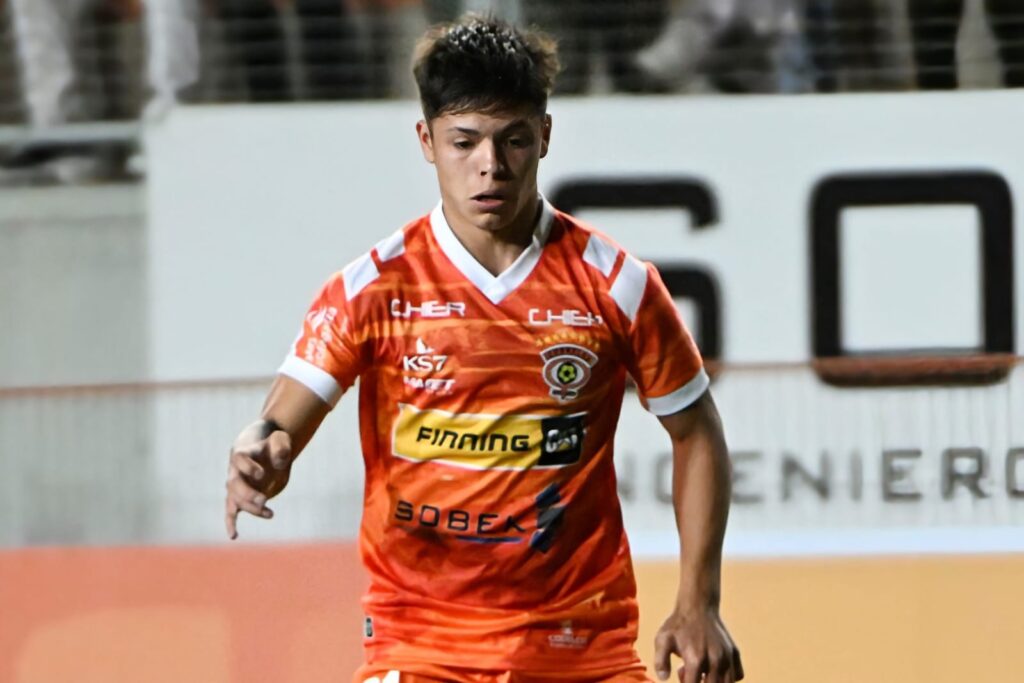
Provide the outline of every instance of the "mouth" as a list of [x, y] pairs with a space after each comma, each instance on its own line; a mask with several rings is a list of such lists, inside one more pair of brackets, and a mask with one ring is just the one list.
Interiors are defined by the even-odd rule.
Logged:
[[501, 191], [492, 191], [490, 192], [485, 192], [474, 195], [471, 199], [478, 202], [504, 202], [507, 198], [506, 194]]
[[473, 199], [496, 198], [503, 198], [506, 196], [504, 191], [499, 190], [492, 191], [484, 192], [476, 194], [472, 197]]
[[507, 194], [501, 191], [490, 191], [474, 195], [471, 200], [478, 210], [486, 213], [499, 212], [503, 210], [508, 200]]

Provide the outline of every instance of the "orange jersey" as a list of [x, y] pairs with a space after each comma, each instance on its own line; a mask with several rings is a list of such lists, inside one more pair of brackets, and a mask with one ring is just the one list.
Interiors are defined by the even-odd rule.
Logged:
[[530, 247], [499, 277], [485, 270], [456, 238], [440, 209], [409, 224], [328, 280], [309, 311], [299, 337], [280, 372], [303, 383], [333, 405], [358, 377], [361, 439], [367, 479], [359, 548], [371, 582], [363, 605], [368, 616], [365, 643], [368, 662], [423, 662], [488, 669], [607, 669], [636, 663], [637, 612], [634, 577], [616, 489], [612, 442], [628, 374], [634, 379], [646, 407], [659, 416], [673, 413], [695, 402], [709, 384], [700, 356], [655, 268], [630, 256], [607, 237], [544, 202]]

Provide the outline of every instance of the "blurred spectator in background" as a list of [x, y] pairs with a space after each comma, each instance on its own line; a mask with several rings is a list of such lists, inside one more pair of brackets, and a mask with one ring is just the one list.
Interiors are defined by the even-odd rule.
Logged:
[[[137, 114], [125, 107], [126, 99], [121, 92], [125, 79], [117, 58], [115, 42], [115, 30], [120, 19], [137, 13], [138, 5], [130, 0], [11, 0], [11, 14], [21, 78], [21, 87], [30, 126], [38, 133], [70, 122], [84, 120], [129, 118]], [[87, 147], [45, 141], [30, 143], [17, 147], [2, 160], [5, 168], [18, 170], [46, 166], [45, 171], [59, 180], [70, 181], [88, 179], [103, 173], [110, 160], [100, 151]], [[102, 84], [100, 97], [86, 98], [82, 85], [82, 70], [76, 62], [76, 49], [82, 39], [89, 41], [89, 53], [96, 58], [95, 74]]]
[[100, 62], [97, 72], [104, 81], [104, 90], [111, 94], [120, 84], [110, 28], [124, 15], [133, 13], [137, 8], [133, 3], [92, 0], [10, 0], [23, 92], [30, 124], [37, 128], [45, 128], [84, 118], [116, 118], [129, 113], [116, 111], [117, 103], [123, 100], [115, 96], [104, 98], [102, 102], [85, 102], [80, 85], [80, 71], [75, 62], [75, 45], [91, 28], [94, 52]]
[[816, 71], [815, 89], [820, 92], [834, 92], [838, 90], [867, 90], [876, 85], [875, 77], [880, 67], [879, 51], [879, 28], [876, 8], [873, 0], [804, 0], [804, 26], [807, 48]]
[[183, 92], [199, 81], [200, 53], [198, 36], [199, 14], [198, 0], [143, 0], [145, 4], [146, 35], [148, 48], [147, 75], [151, 92], [145, 113], [149, 117], [160, 116], [176, 103]]
[[[958, 87], [956, 56], [956, 44], [964, 7], [964, 0], [907, 0], [912, 33], [918, 86], [923, 89], [953, 89]], [[984, 0], [984, 6], [1002, 64], [1003, 84], [1009, 87], [1024, 87], [1024, 3], [1020, 0]]]
[[225, 24], [225, 36], [232, 52], [241, 62], [250, 101], [263, 102], [292, 100], [298, 97], [290, 72], [287, 43], [281, 14], [288, 9], [293, 12], [299, 28], [301, 62], [304, 70], [307, 99], [328, 100], [367, 97], [376, 95], [370, 88], [366, 57], [359, 49], [356, 30], [349, 10], [344, 0], [217, 0], [216, 6]]
[[[11, 0], [11, 12], [21, 76], [21, 85], [29, 122], [38, 138], [15, 148], [3, 160], [3, 167], [16, 170], [43, 167], [43, 174], [62, 181], [80, 181], [120, 173], [126, 145], [69, 141], [48, 138], [44, 133], [64, 124], [88, 120], [126, 120], [138, 117], [137, 107], [124, 91], [129, 78], [118, 51], [118, 29], [126, 19], [136, 19], [142, 10], [139, 0]], [[148, 34], [147, 76], [150, 93], [149, 112], [165, 110], [198, 76], [198, 51], [195, 0], [145, 0], [145, 11]], [[102, 83], [97, 96], [87, 97], [83, 84], [87, 72]], [[96, 57], [95, 69], [86, 69], [77, 57], [84, 54]], [[80, 43], [84, 40], [90, 44], [83, 50]]]
[[363, 15], [367, 42], [366, 60], [369, 79], [369, 96], [377, 98], [396, 97], [415, 97], [415, 86], [408, 68], [416, 38], [425, 30], [430, 8], [445, 10], [441, 5], [453, 5], [460, 4], [455, 0], [445, 3], [424, 2], [420, 0], [348, 0], [353, 10]]
[[652, 46], [641, 52], [639, 60], [650, 72], [655, 73], [675, 91], [699, 92], [710, 91], [734, 93], [781, 92], [801, 92], [808, 89], [808, 62], [794, 0], [674, 0], [667, 28]]
[[513, 23], [519, 23], [521, 19], [520, 0], [423, 0], [423, 5], [426, 17], [429, 24], [452, 22], [467, 12], [473, 12], [497, 17]]
[[698, 66], [715, 91], [727, 93], [764, 93], [777, 91], [779, 66], [776, 51], [780, 43], [781, 23], [790, 8], [787, 0], [704, 0], [705, 12], [713, 20], [709, 21], [711, 41], [708, 51]]
[[547, 0], [521, 0], [522, 16], [526, 23], [537, 25], [559, 41], [559, 56], [563, 69], [559, 76], [557, 92], [561, 94], [579, 94], [587, 91], [595, 60], [603, 60], [614, 91], [641, 93], [664, 92], [668, 88], [661, 79], [644, 68], [637, 58], [639, 50], [652, 44], [665, 29], [670, 7], [668, 0], [591, 0], [587, 2], [551, 2]]

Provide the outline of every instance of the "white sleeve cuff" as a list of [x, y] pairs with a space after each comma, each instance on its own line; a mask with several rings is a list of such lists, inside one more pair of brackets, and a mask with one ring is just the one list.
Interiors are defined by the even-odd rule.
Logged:
[[343, 392], [336, 380], [328, 373], [315, 365], [295, 356], [288, 356], [278, 370], [279, 374], [285, 375], [299, 382], [307, 387], [333, 408], [340, 398]]
[[680, 388], [668, 394], [658, 397], [645, 397], [647, 410], [657, 416], [665, 416], [673, 414], [688, 407], [703, 395], [710, 383], [710, 378], [702, 366], [695, 376]]

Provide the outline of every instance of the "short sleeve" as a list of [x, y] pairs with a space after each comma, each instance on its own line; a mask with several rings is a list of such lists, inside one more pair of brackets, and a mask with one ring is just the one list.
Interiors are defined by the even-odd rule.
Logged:
[[359, 327], [353, 318], [351, 305], [346, 296], [344, 279], [340, 273], [331, 277], [317, 295], [308, 310], [299, 333], [289, 353], [278, 372], [302, 383], [333, 407], [365, 368], [364, 342], [359, 339]]
[[652, 413], [659, 416], [670, 415], [687, 407], [697, 400], [709, 387], [709, 378], [703, 366], [701, 355], [672, 298], [654, 266], [628, 257], [623, 270], [632, 266], [636, 273], [627, 274], [643, 293], [635, 307], [629, 337], [630, 353], [629, 371], [638, 387], [643, 404]]

